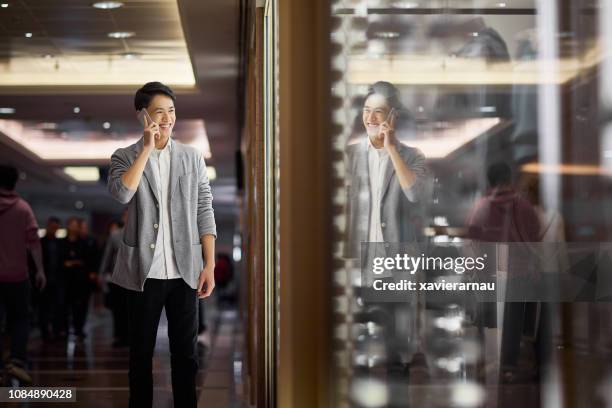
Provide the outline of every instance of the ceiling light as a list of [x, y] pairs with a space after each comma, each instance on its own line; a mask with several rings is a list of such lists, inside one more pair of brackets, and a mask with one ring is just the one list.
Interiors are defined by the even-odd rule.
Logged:
[[502, 2], [501, 2], [497, 4], [499, 6], [497, 7], [504, 8], [506, 7], [506, 3]]
[[42, 122], [44, 123], [40, 123], [38, 127], [39, 129], [48, 130], [56, 130], [58, 127], [57, 123], [49, 122]]
[[121, 54], [120, 54], [123, 58], [129, 60], [136, 59], [140, 57], [140, 54], [138, 53], [130, 52], [126, 52]]
[[394, 39], [399, 37], [401, 35], [397, 32], [389, 31], [385, 31], [381, 32], [375, 32], [374, 35], [375, 37], [383, 39]]
[[54, 57], [54, 55], [52, 54], [45, 54], [44, 53], [43, 58], [48, 59], [50, 59]]
[[7, 3], [1, 3], [0, 6], [2, 8], [8, 8], [9, 4]]
[[28, 33], [25, 33], [25, 37], [28, 38], [30, 38], [34, 35], [30, 32], [26, 32]]
[[0, 109], [0, 114], [14, 114], [16, 110], [13, 108], [7, 107], [3, 107], [1, 108]]
[[416, 2], [404, 1], [397, 1], [392, 3], [392, 7], [395, 8], [409, 9], [418, 7], [419, 5], [420, 4]]
[[73, 108], [73, 112], [76, 114], [78, 114], [80, 111], [80, 107], [77, 106]]
[[120, 2], [114, 1], [104, 1], [100, 2], [97, 2], [92, 5], [94, 8], [103, 9], [114, 9], [122, 7], [124, 4]]
[[130, 38], [136, 34], [133, 32], [124, 32], [118, 31], [120, 32], [112, 32], [108, 34], [108, 37], [118, 39]]
[[215, 167], [210, 166], [206, 166], [207, 174], [209, 181], [212, 181], [216, 179], [217, 177], [217, 175]]
[[100, 176], [98, 167], [90, 166], [72, 166], [70, 167], [64, 167], [63, 171], [69, 176], [75, 180], [81, 182], [94, 182], [99, 180]]
[[479, 35], [479, 33], [477, 32], [473, 32], [470, 34], [474, 37], [478, 37]]
[[104, 122], [102, 126], [103, 126], [104, 129], [110, 129], [111, 125], [110, 122]]

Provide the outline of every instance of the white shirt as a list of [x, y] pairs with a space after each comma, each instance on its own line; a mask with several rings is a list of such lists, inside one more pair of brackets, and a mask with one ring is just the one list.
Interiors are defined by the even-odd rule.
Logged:
[[384, 242], [381, 221], [381, 205], [383, 180], [386, 168], [388, 164], [389, 158], [388, 152], [383, 148], [377, 149], [373, 146], [368, 136], [368, 154], [369, 176], [369, 181], [371, 197], [370, 216], [368, 239], [369, 242]]
[[170, 183], [170, 153], [173, 143], [172, 138], [169, 138], [165, 148], [160, 150], [154, 149], [149, 158], [152, 164], [154, 176], [157, 188], [157, 194], [160, 200], [159, 211], [159, 225], [154, 225], [158, 232], [152, 264], [149, 274], [146, 278], [163, 279], [170, 279], [181, 278], [178, 271], [172, 245], [172, 233], [170, 221], [170, 199], [169, 195]]

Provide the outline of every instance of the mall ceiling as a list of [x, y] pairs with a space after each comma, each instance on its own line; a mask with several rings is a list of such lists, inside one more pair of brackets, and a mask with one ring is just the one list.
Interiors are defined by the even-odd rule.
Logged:
[[[159, 79], [172, 86], [178, 94], [177, 103], [178, 122], [186, 119], [203, 121], [210, 146], [211, 157], [206, 163], [216, 168], [217, 180], [213, 183], [221, 187], [235, 183], [234, 154], [238, 144], [238, 85], [240, 0], [121, 0], [122, 6], [114, 9], [112, 2], [102, 2], [94, 7], [94, 0], [0, 0], [0, 120], [65, 130], [54, 134], [59, 138], [83, 141], [108, 138], [121, 139], [123, 130], [133, 132], [136, 122], [132, 96], [141, 83]], [[26, 173], [27, 181], [24, 185], [37, 189], [40, 183], [55, 182], [62, 189], [71, 182], [57, 171], [62, 162], [43, 160], [0, 134], [0, 162], [9, 162], [17, 165]], [[103, 199], [96, 205], [103, 207], [111, 204]], [[104, 186], [100, 185], [100, 194], [104, 194]], [[44, 137], [55, 137], [52, 131]]]

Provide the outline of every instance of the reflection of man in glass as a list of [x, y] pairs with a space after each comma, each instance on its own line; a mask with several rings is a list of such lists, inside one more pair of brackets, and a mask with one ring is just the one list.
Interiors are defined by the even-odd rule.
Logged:
[[422, 193], [426, 175], [425, 156], [417, 149], [404, 145], [397, 140], [395, 129], [397, 117], [406, 111], [399, 99], [398, 88], [387, 82], [376, 82], [369, 90], [363, 106], [362, 121], [368, 137], [347, 147], [348, 164], [347, 173], [348, 188], [347, 257], [358, 257], [361, 242], [415, 242], [419, 236], [418, 228], [413, 219], [415, 205]]

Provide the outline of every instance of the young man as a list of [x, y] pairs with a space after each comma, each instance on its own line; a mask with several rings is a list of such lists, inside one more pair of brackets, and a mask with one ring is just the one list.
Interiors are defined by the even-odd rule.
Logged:
[[350, 259], [359, 257], [361, 242], [416, 242], [420, 235], [420, 226], [414, 222], [415, 211], [421, 203], [427, 176], [425, 158], [419, 150], [401, 143], [396, 139], [395, 128], [397, 114], [406, 111], [399, 99], [399, 93], [396, 87], [389, 83], [380, 81], [371, 86], [365, 100], [362, 115], [362, 122], [367, 136], [362, 140], [347, 147], [347, 166], [348, 184], [347, 255]]
[[[400, 101], [398, 89], [388, 82], [378, 82], [371, 86], [364, 102], [362, 113], [362, 123], [366, 133], [359, 142], [347, 147], [348, 175], [347, 258], [359, 258], [361, 242], [378, 242], [405, 243], [417, 241], [421, 234], [422, 226], [415, 220], [422, 204], [427, 172], [425, 158], [419, 150], [399, 142], [396, 136], [396, 113], [407, 113]], [[369, 310], [378, 310], [379, 316], [370, 316], [375, 321], [380, 321], [383, 326], [385, 346], [388, 353], [386, 357], [386, 380], [390, 383], [408, 383], [408, 365], [412, 360], [416, 336], [416, 298], [410, 298], [402, 303], [368, 303]], [[361, 266], [369, 265], [374, 256], [387, 256], [385, 248], [369, 246], [362, 255]], [[408, 397], [406, 389], [402, 392], [393, 392], [389, 401], [390, 406], [404, 405]], [[364, 292], [371, 288], [368, 275], [362, 282]]]
[[152, 360], [160, 314], [165, 306], [170, 344], [174, 407], [197, 407], [195, 379], [198, 367], [197, 344], [197, 299], [209, 296], [214, 288], [214, 249], [216, 231], [210, 186], [202, 153], [172, 140], [172, 130], [176, 122], [175, 97], [170, 88], [158, 82], [150, 82], [136, 92], [134, 104], [137, 111], [146, 110], [150, 118], [143, 114], [144, 134], [138, 142], [126, 148], [119, 149], [112, 155], [108, 183], [109, 191], [120, 203], [128, 205], [128, 214], [111, 281], [129, 290], [127, 298], [130, 330], [130, 407], [137, 408], [151, 407], [153, 391]]
[[[29, 327], [28, 311], [29, 313], [30, 286], [28, 272], [28, 252], [33, 259], [36, 269], [36, 285], [41, 291], [47, 282], [43, 271], [42, 254], [39, 238], [37, 234], [38, 226], [31, 208], [14, 190], [18, 179], [18, 171], [13, 167], [1, 165], [0, 170], [0, 306], [5, 308], [7, 319], [7, 325], [10, 338], [10, 360], [6, 362], [0, 385], [3, 381], [7, 383], [14, 377], [26, 384], [31, 383], [32, 379], [25, 369]], [[3, 356], [2, 344], [0, 340], [0, 356]], [[0, 366], [4, 363], [0, 357]]]

